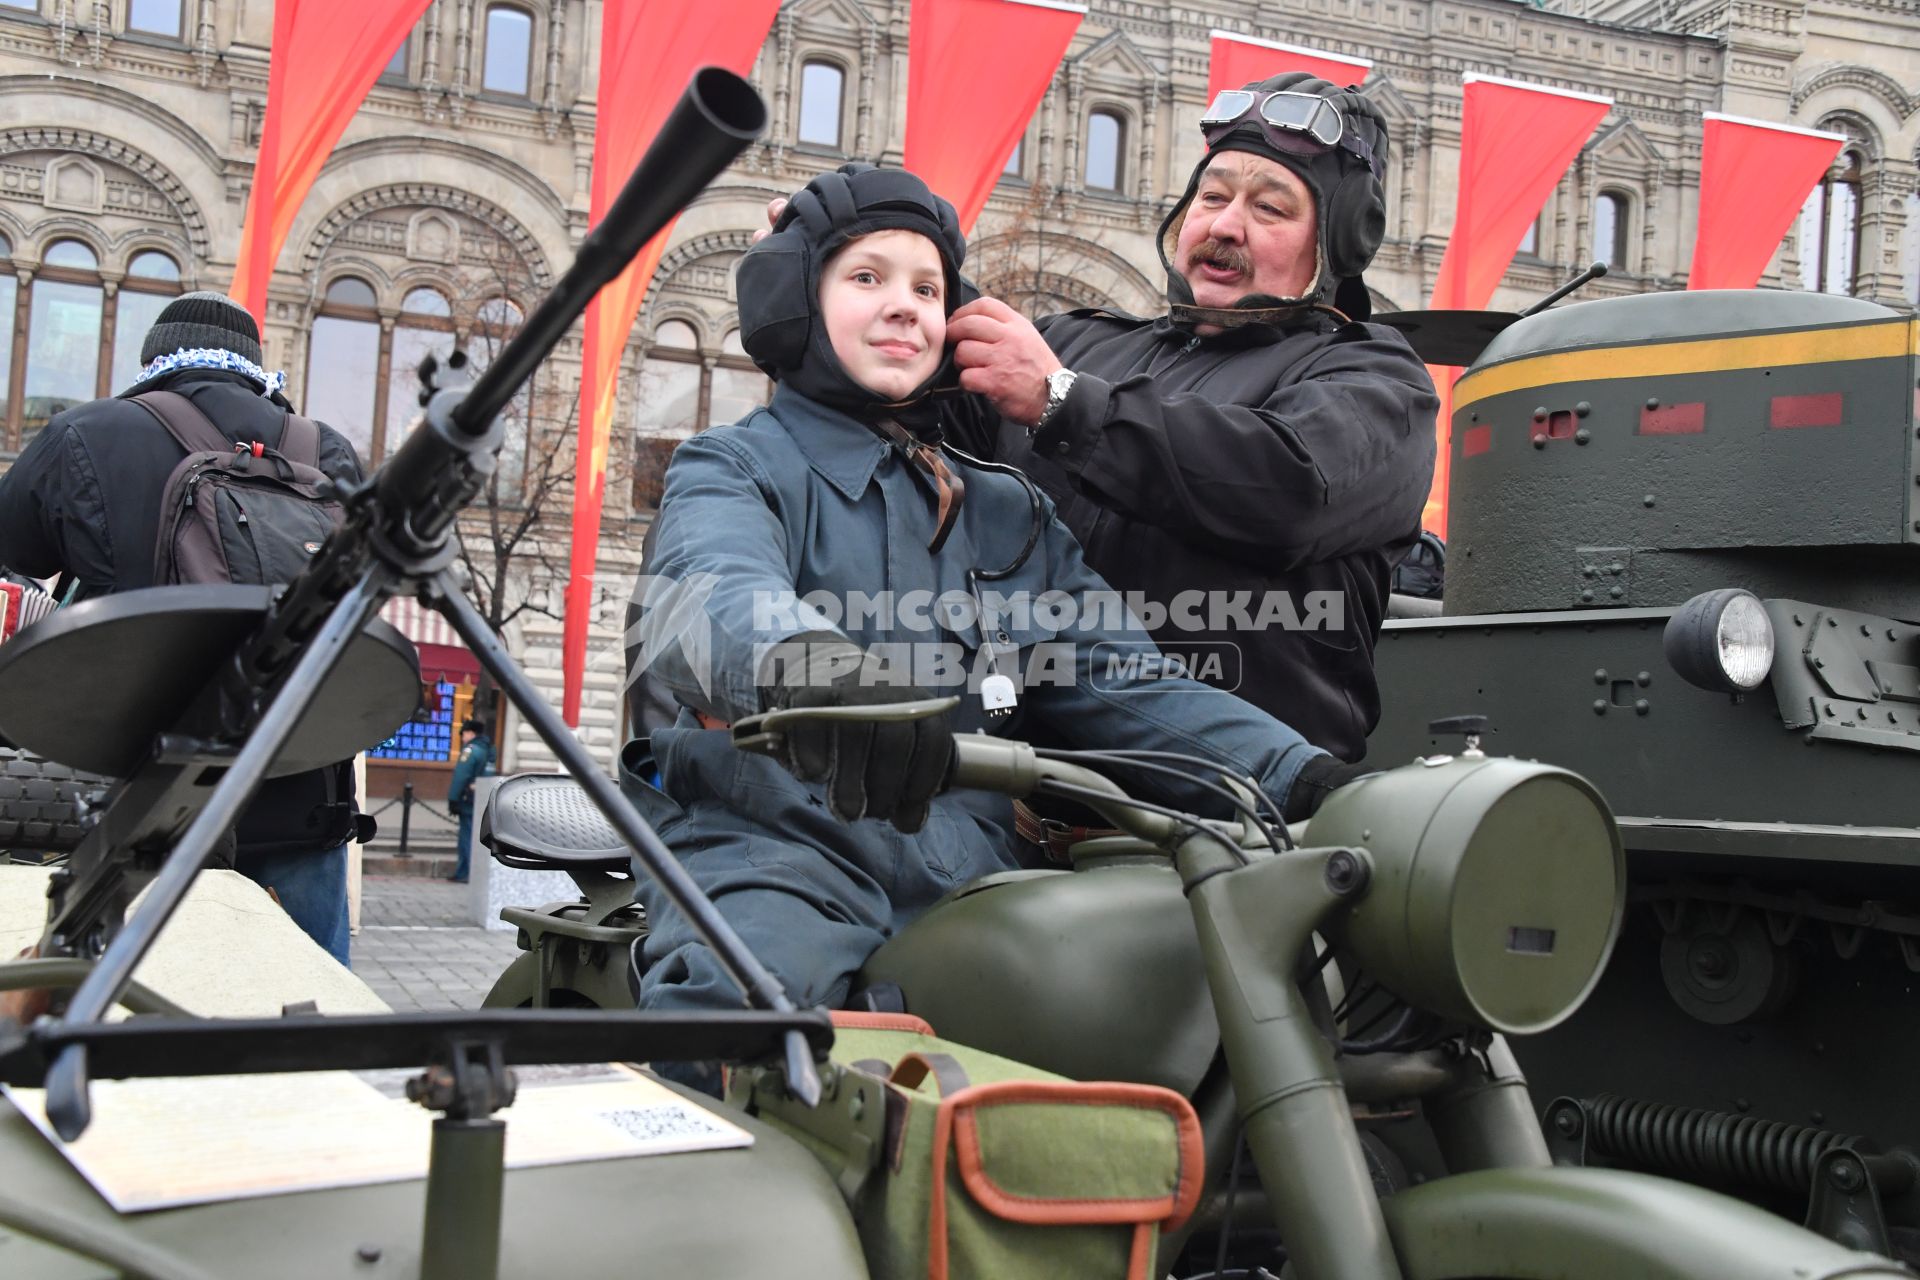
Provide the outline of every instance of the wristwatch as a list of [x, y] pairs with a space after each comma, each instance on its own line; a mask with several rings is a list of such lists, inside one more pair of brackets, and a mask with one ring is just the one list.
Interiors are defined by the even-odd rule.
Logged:
[[1065, 402], [1077, 376], [1073, 370], [1063, 368], [1046, 375], [1047, 397], [1041, 414], [1031, 430], [1036, 431], [1045, 425]]

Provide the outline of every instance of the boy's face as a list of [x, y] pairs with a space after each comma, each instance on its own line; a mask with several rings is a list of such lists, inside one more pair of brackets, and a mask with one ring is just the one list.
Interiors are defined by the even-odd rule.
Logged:
[[942, 359], [946, 328], [944, 268], [933, 242], [916, 232], [888, 229], [861, 237], [845, 245], [828, 261], [821, 280], [819, 303], [833, 351], [849, 375], [862, 386], [893, 401], [905, 397], [932, 375]]

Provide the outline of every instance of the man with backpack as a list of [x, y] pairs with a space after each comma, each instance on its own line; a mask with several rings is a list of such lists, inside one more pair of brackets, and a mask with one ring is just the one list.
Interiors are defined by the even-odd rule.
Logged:
[[[285, 375], [265, 372], [257, 325], [248, 311], [222, 294], [195, 291], [168, 303], [142, 342], [142, 372], [120, 395], [79, 405], [52, 418], [0, 481], [0, 563], [37, 578], [58, 577], [54, 595], [65, 601], [181, 582], [286, 582], [317, 549], [339, 514], [324, 492], [324, 481], [357, 482], [362, 474], [352, 445], [334, 429], [293, 414], [282, 392]], [[349, 763], [265, 782], [236, 827], [235, 868], [272, 891], [294, 921], [344, 965], [349, 956], [345, 850], [360, 824]]]

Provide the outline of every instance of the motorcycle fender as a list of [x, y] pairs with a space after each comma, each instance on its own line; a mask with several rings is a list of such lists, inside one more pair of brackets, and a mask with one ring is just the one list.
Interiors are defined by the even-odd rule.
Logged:
[[1487, 1170], [1442, 1178], [1390, 1196], [1381, 1203], [1406, 1280], [1458, 1280], [1465, 1277], [1500, 1277], [1506, 1280], [1714, 1280], [1831, 1280], [1838, 1277], [1911, 1277], [1912, 1273], [1888, 1259], [1848, 1249], [1756, 1207], [1698, 1187], [1646, 1175], [1604, 1169], [1544, 1168]]

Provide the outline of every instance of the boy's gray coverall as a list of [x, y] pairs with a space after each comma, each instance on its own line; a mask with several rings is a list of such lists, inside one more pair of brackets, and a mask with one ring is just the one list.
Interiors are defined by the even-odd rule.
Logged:
[[[1064, 659], [1042, 683], [1025, 685], [1013, 716], [990, 720], [978, 698], [980, 627], [973, 619], [912, 607], [837, 621], [793, 600], [819, 591], [844, 604], [852, 593], [968, 595], [968, 569], [999, 570], [1017, 558], [1035, 519], [1026, 492], [1016, 478], [955, 464], [967, 487], [956, 525], [937, 556], [926, 549], [935, 531], [935, 501], [909, 460], [865, 425], [783, 386], [745, 422], [704, 432], [679, 447], [666, 477], [653, 561], [640, 591], [642, 663], [689, 706], [730, 722], [763, 710], [757, 679], [766, 647], [800, 633], [834, 629], [866, 648], [960, 646], [970, 688], [914, 678], [933, 695], [964, 692], [954, 728], [1092, 749], [1150, 749], [1203, 755], [1259, 782], [1278, 805], [1304, 761], [1321, 753], [1291, 729], [1228, 693], [1126, 664], [1125, 655], [1156, 652], [1145, 632], [1091, 605], [1109, 591], [1043, 498], [1039, 544], [1011, 579], [981, 584], [1005, 599], [1063, 598], [1065, 610], [1005, 610], [983, 617], [999, 670], [1019, 681], [1040, 644]], [[802, 783], [774, 759], [735, 750], [726, 731], [703, 729], [688, 711], [651, 740], [661, 786], [645, 782], [644, 753], [627, 752], [622, 785], [729, 921], [800, 1006], [841, 1004], [857, 969], [881, 943], [959, 884], [1017, 866], [1010, 801], [994, 793], [950, 792], [935, 797], [925, 828], [909, 836], [874, 818], [845, 824], [827, 812], [823, 785]], [[642, 1008], [738, 1007], [743, 997], [711, 953], [636, 865], [636, 889], [650, 920]], [[1224, 817], [1224, 806], [1201, 790], [1129, 779], [1154, 800]]]

